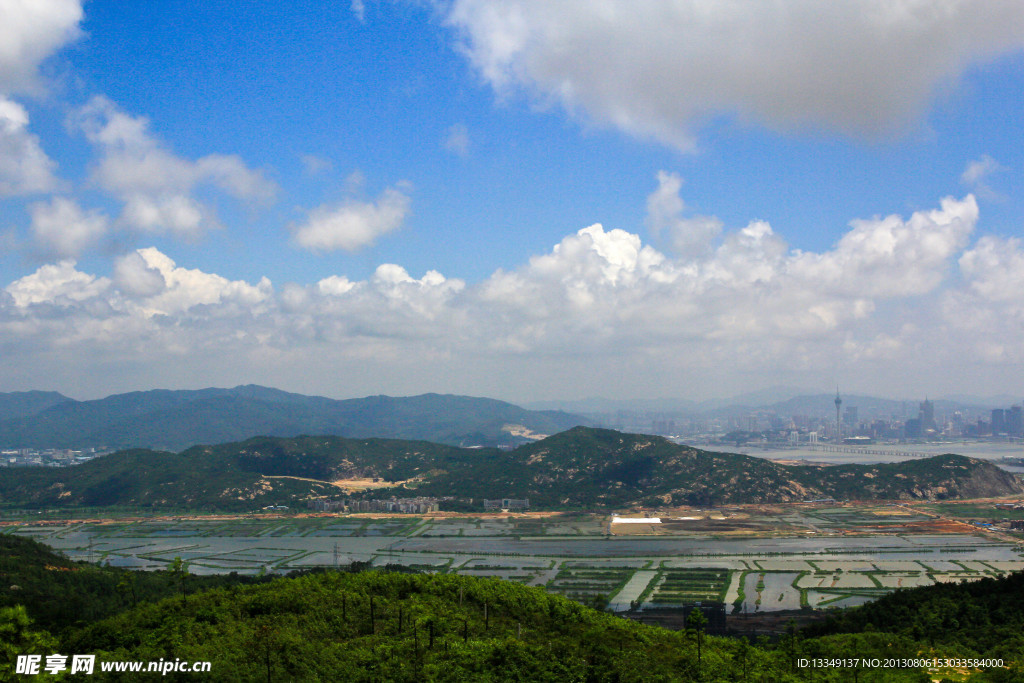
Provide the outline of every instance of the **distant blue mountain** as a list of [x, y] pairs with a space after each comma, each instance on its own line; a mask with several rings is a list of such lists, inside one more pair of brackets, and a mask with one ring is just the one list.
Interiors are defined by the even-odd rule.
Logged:
[[0, 393], [0, 421], [33, 415], [59, 404], [73, 400], [57, 392], [39, 391], [26, 391], [24, 392]]
[[9, 399], [11, 414], [0, 413], [0, 448], [79, 448], [102, 447], [113, 449], [140, 447], [178, 451], [193, 445], [237, 441], [256, 436], [334, 435], [355, 438], [377, 437], [426, 440], [451, 445], [515, 445], [528, 440], [512, 434], [509, 425], [519, 425], [533, 433], [547, 435], [590, 422], [584, 418], [559, 411], [532, 411], [494, 399], [435, 394], [407, 397], [373, 396], [359, 399], [339, 400], [291, 393], [250, 384], [231, 389], [213, 388], [190, 391], [158, 390], [128, 393], [87, 401], [50, 397], [50, 402]]

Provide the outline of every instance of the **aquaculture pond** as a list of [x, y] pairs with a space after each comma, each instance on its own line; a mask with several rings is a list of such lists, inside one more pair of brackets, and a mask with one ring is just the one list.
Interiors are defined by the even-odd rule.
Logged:
[[[704, 535], [610, 536], [606, 517], [577, 515], [569, 517], [437, 518], [414, 516], [374, 517], [345, 516], [158, 520], [5, 524], [0, 531], [35, 537], [74, 558], [140, 569], [161, 568], [180, 557], [194, 573], [285, 571], [317, 567], [345, 566], [354, 561], [409, 566], [425, 571], [497, 577], [543, 588], [589, 604], [606, 604], [614, 610], [669, 607], [707, 601], [726, 602], [735, 610], [762, 611], [837, 607], [860, 603], [899, 588], [999, 575], [1024, 568], [1019, 546], [980, 534], [940, 534], [782, 535], [727, 538]], [[874, 512], [838, 508], [786, 513], [790, 517], [840, 524], [877, 520]]]

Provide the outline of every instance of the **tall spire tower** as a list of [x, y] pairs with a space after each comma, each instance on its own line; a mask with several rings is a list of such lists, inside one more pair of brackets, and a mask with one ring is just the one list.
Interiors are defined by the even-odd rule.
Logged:
[[839, 394], [838, 385], [837, 387], [836, 396], [834, 400], [836, 411], [836, 442], [838, 443], [842, 441], [841, 430], [841, 426], [840, 413], [842, 401]]

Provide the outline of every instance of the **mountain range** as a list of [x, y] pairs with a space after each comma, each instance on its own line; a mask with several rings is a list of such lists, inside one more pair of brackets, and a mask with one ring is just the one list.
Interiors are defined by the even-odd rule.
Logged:
[[249, 384], [229, 389], [213, 388], [189, 391], [157, 390], [119, 394], [96, 400], [77, 401], [53, 392], [27, 392], [0, 394], [0, 448], [103, 448], [108, 449], [143, 448], [178, 451], [193, 445], [242, 440], [256, 435], [295, 436], [306, 434], [334, 434], [353, 438], [372, 437], [417, 439], [462, 446], [511, 446], [590, 422], [585, 418], [558, 411], [532, 411], [495, 399], [433, 394], [408, 397], [375, 396], [343, 400], [297, 394]]
[[[724, 399], [699, 402], [683, 399], [593, 399], [534, 402], [524, 407], [489, 398], [434, 394], [405, 397], [376, 396], [341, 400], [293, 393], [255, 385], [195, 390], [155, 390], [117, 394], [100, 399], [79, 401], [52, 391], [0, 393], [0, 448], [97, 448], [111, 450], [133, 448], [179, 451], [193, 445], [237, 441], [258, 435], [295, 436], [306, 434], [331, 434], [354, 438], [372, 437], [423, 440], [459, 446], [515, 446], [580, 425], [617, 424], [615, 416], [624, 413], [670, 418], [736, 418], [759, 412], [827, 418], [834, 416], [834, 394], [814, 394], [791, 387], [776, 387]], [[843, 394], [843, 407], [858, 407], [860, 419], [913, 417], [917, 414], [918, 402]], [[962, 396], [933, 400], [938, 414], [961, 410], [984, 415], [989, 408], [1011, 405], [1012, 396], [982, 398]], [[643, 429], [627, 420], [622, 426]]]

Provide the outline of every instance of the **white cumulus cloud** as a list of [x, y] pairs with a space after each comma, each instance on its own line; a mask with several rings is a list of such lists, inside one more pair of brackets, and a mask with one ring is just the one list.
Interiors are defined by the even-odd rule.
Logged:
[[164, 284], [162, 288], [154, 286], [152, 294], [144, 299], [143, 305], [148, 314], [170, 315], [190, 310], [194, 307], [234, 303], [246, 308], [258, 306], [272, 294], [272, 285], [265, 276], [255, 285], [240, 281], [232, 281], [219, 275], [198, 270], [179, 267], [173, 260], [155, 248], [144, 248], [136, 251], [149, 272], [158, 273]]
[[328, 251], [337, 250], [354, 251], [372, 244], [381, 236], [398, 229], [403, 223], [409, 212], [411, 201], [407, 194], [396, 188], [387, 188], [375, 203], [351, 200], [335, 205], [323, 205], [312, 210], [305, 222], [293, 228], [293, 241], [299, 247], [315, 251]]
[[680, 191], [683, 183], [682, 178], [677, 174], [661, 171], [657, 174], [658, 188], [647, 197], [647, 226], [656, 235], [666, 235], [676, 255], [683, 257], [699, 256], [707, 252], [723, 228], [722, 222], [713, 216], [693, 215], [685, 216], [685, 204], [680, 195]]
[[31, 90], [37, 87], [39, 65], [60, 48], [81, 36], [79, 25], [84, 15], [81, 0], [0, 0], [0, 91]]
[[59, 257], [77, 257], [103, 237], [108, 231], [108, 218], [97, 210], [84, 210], [73, 200], [63, 197], [55, 197], [50, 201], [36, 203], [30, 206], [31, 221], [31, 230], [37, 242], [45, 252], [51, 253]]
[[30, 133], [28, 129], [29, 119], [27, 111], [18, 103], [0, 96], [0, 197], [48, 192], [56, 188], [58, 184], [54, 171], [56, 165], [41, 148], [38, 137]]
[[76, 270], [76, 261], [68, 259], [54, 264], [44, 265], [34, 272], [11, 283], [6, 289], [17, 306], [26, 307], [35, 304], [46, 304], [69, 305], [73, 303], [87, 301], [103, 294], [109, 290], [110, 282], [107, 278], [98, 277]]
[[874, 136], [900, 129], [925, 109], [936, 90], [954, 82], [970, 65], [1024, 48], [1024, 4], [1017, 2], [855, 0], [829, 3], [812, 0], [574, 0], [553, 3], [545, 0], [455, 0], [442, 6], [448, 24], [458, 31], [460, 48], [483, 77], [502, 94], [523, 89], [541, 102], [556, 103], [586, 120], [688, 151], [695, 147], [695, 129], [711, 117], [725, 115], [784, 131], [806, 126], [849, 134]]
[[978, 206], [973, 196], [969, 195], [963, 200], [943, 199], [939, 209], [914, 213], [908, 221], [897, 216], [853, 221], [850, 232], [844, 235], [835, 249], [823, 254], [802, 253], [793, 258], [790, 269], [793, 274], [829, 291], [853, 293], [871, 296], [890, 296], [922, 294], [935, 288], [943, 278], [951, 258], [963, 248], [978, 219]]
[[[0, 298], [0, 332], [5, 370], [31, 367], [37, 372], [92, 363], [129, 365], [170, 378], [194, 374], [201, 381], [313, 382], [305, 390], [328, 391], [332, 378], [343, 378], [347, 392], [414, 392], [442, 388], [470, 393], [555, 395], [594, 393], [613, 385], [625, 394], [690, 392], [691, 386], [742, 388], [745, 379], [770, 373], [796, 383], [832, 375], [838, 364], [885, 391], [898, 393], [908, 375], [937, 381], [936, 368], [946, 368], [951, 386], [983, 368], [996, 368], [1005, 383], [1024, 381], [1024, 306], [1019, 294], [1024, 284], [1024, 249], [1020, 240], [983, 236], [968, 244], [978, 221], [977, 203], [968, 195], [910, 215], [858, 219], [832, 248], [817, 253], [792, 249], [772, 226], [762, 220], [722, 231], [715, 243], [699, 255], [676, 256], [657, 250], [632, 232], [592, 225], [568, 235], [546, 252], [474, 284], [430, 270], [416, 275], [397, 264], [384, 263], [362, 281], [337, 273], [307, 284], [289, 283], [275, 289], [267, 279], [252, 283], [181, 266], [156, 248], [140, 249], [118, 258], [110, 279], [79, 270], [71, 259], [47, 265], [7, 286]], [[669, 191], [658, 199], [672, 208]]]

